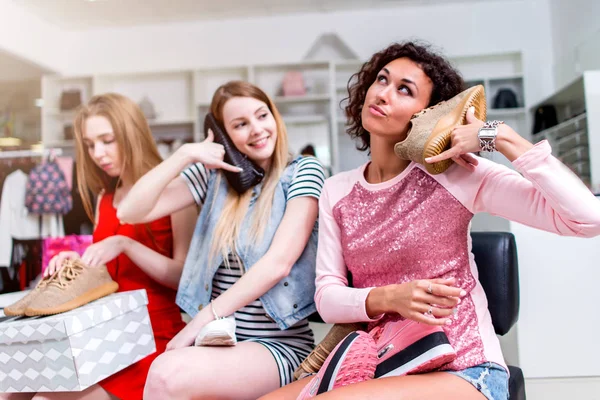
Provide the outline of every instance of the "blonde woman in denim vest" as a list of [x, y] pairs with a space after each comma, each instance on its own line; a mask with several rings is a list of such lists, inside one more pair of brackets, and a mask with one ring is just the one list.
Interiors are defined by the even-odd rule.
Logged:
[[[306, 318], [315, 311], [314, 294], [318, 201], [324, 178], [323, 168], [314, 157], [298, 157], [290, 162], [286, 129], [274, 104], [262, 90], [246, 82], [233, 81], [221, 86], [214, 95], [210, 111], [223, 127], [237, 149], [266, 171], [261, 183], [241, 194], [232, 189], [223, 175], [222, 170], [238, 172], [237, 168], [224, 162], [224, 147], [214, 142], [212, 130], [203, 142], [184, 145], [172, 156], [142, 178], [119, 208], [119, 217], [128, 222], [150, 220], [196, 203], [201, 209], [178, 291], [177, 304], [194, 319], [168, 345], [168, 351], [153, 363], [146, 386], [144, 399], [231, 398], [254, 399], [292, 381], [294, 370], [314, 347], [313, 335]], [[201, 339], [216, 321], [221, 334], [232, 334], [231, 340], [219, 343], [233, 346], [207, 346]]]

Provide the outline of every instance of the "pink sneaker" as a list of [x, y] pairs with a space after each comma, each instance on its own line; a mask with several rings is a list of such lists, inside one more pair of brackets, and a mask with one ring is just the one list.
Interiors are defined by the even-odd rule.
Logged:
[[367, 332], [357, 331], [349, 334], [335, 347], [327, 358], [319, 371], [305, 387], [296, 400], [308, 399], [336, 388], [372, 379], [374, 374], [377, 363], [377, 349], [374, 339]]
[[446, 335], [441, 327], [424, 324], [408, 320], [391, 321], [381, 326], [377, 326], [369, 333], [377, 343], [378, 363], [374, 377], [378, 378], [390, 376], [398, 376], [428, 372], [435, 370], [456, 358], [456, 352], [450, 344]]

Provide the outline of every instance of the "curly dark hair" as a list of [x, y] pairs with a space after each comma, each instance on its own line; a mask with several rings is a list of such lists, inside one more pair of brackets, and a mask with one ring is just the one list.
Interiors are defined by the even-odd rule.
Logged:
[[370, 60], [363, 64], [359, 72], [353, 74], [349, 81], [348, 89], [349, 97], [343, 100], [348, 100], [345, 112], [350, 124], [347, 132], [351, 137], [361, 139], [356, 148], [363, 151], [370, 149], [370, 133], [363, 128], [361, 114], [367, 91], [372, 84], [383, 67], [390, 62], [399, 58], [407, 58], [418, 64], [427, 76], [431, 79], [433, 86], [429, 107], [442, 101], [450, 99], [464, 90], [464, 81], [459, 72], [443, 57], [432, 50], [430, 44], [410, 42], [395, 43], [372, 56]]

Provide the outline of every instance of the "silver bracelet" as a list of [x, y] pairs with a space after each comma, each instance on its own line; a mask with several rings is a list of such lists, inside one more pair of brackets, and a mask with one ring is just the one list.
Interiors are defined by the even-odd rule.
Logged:
[[494, 120], [485, 122], [483, 126], [479, 130], [478, 135], [479, 143], [481, 151], [488, 152], [492, 152], [496, 151], [496, 147], [497, 129], [499, 125], [505, 123], [502, 121]]
[[212, 313], [213, 315], [215, 320], [217, 320], [221, 319], [217, 313], [215, 309], [213, 301], [210, 302]]

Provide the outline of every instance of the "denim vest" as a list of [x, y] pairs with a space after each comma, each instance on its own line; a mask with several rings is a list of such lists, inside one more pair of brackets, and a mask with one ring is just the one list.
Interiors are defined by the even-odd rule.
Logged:
[[[214, 230], [226, 198], [228, 187], [226, 178], [217, 179], [218, 174], [211, 170], [208, 183], [206, 199], [197, 222], [179, 285], [176, 302], [186, 313], [193, 317], [210, 302], [211, 298], [213, 277], [224, 260], [221, 254], [214, 255], [210, 261], [209, 256]], [[287, 329], [316, 311], [314, 300], [315, 288], [315, 274], [318, 227], [316, 222], [312, 232], [303, 252], [292, 268], [290, 274], [261, 296], [260, 299], [268, 316], [275, 321], [282, 330]], [[235, 250], [241, 261], [245, 270], [249, 270], [268, 250], [286, 210], [287, 193], [297, 162], [302, 158], [298, 158], [286, 167], [275, 190], [269, 223], [265, 227], [264, 234], [261, 242], [253, 242], [251, 233], [252, 215], [256, 201], [261, 189], [261, 184], [254, 187], [249, 209], [242, 224], [241, 232], [236, 242]]]

